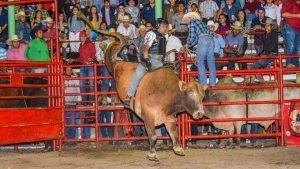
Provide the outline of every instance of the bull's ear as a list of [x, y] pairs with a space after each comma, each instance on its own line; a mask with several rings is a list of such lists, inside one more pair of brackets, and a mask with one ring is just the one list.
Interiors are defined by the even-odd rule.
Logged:
[[207, 85], [203, 85], [203, 90], [206, 91], [209, 86]]
[[186, 82], [182, 81], [180, 81], [178, 82], [180, 91], [185, 91], [187, 89], [187, 85]]

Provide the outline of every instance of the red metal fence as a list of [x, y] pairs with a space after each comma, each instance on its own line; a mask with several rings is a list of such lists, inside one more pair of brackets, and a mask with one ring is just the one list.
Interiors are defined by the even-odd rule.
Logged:
[[[121, 104], [107, 106], [100, 103], [98, 98], [104, 95], [115, 95], [116, 91], [101, 91], [98, 84], [99, 80], [110, 79], [111, 81], [111, 76], [103, 76], [96, 71], [105, 65], [102, 64], [94, 65], [72, 65], [71, 67], [77, 68], [91, 66], [93, 67], [93, 77], [81, 77], [65, 78], [65, 80], [94, 80], [92, 84], [85, 84], [91, 86], [95, 92], [71, 94], [65, 94], [65, 96], [76, 95], [90, 95], [94, 97], [94, 100], [90, 101], [88, 105], [77, 104], [76, 108], [68, 109], [64, 112], [80, 112], [79, 117], [69, 117], [67, 118], [79, 119], [80, 123], [76, 124], [71, 124], [65, 125], [66, 128], [70, 127], [79, 128], [81, 136], [77, 138], [69, 139], [64, 140], [67, 142], [79, 142], [92, 141], [98, 143], [102, 141], [124, 141], [143, 140], [148, 138], [144, 136], [140, 137], [134, 136], [135, 125], [136, 127], [144, 124], [140, 122], [133, 122], [131, 119], [132, 113], [127, 113]], [[283, 124], [282, 114], [280, 113], [273, 117], [264, 117], [262, 111], [262, 116], [253, 118], [235, 118], [213, 119], [207, 119], [195, 121], [190, 118], [187, 114], [178, 115], [178, 121], [177, 126], [180, 139], [185, 147], [187, 141], [195, 139], [209, 139], [232, 138], [249, 138], [253, 137], [264, 138], [270, 137], [275, 138], [278, 145], [285, 145], [284, 141]], [[278, 98], [275, 100], [262, 101], [232, 102], [210, 103], [204, 103], [208, 106], [213, 105], [219, 105], [260, 104], [277, 104], [280, 111], [284, 103], [298, 101], [300, 100], [285, 100], [282, 95], [284, 87], [300, 86], [296, 84], [283, 84], [283, 74], [294, 74], [300, 70], [297, 68], [283, 68], [282, 64], [283, 56], [276, 56], [274, 57], [239, 58], [235, 58], [237, 62], [246, 63], [253, 62], [262, 58], [270, 58], [274, 59], [274, 65], [272, 68], [251, 70], [223, 70], [217, 71], [217, 75], [220, 77], [229, 73], [234, 76], [253, 75], [266, 75], [279, 83], [275, 85], [237, 86], [239, 87], [214, 88], [214, 90], [226, 90], [230, 89], [234, 90], [239, 89], [272, 88], [277, 89], [278, 93]], [[268, 131], [270, 133], [262, 134], [250, 134], [214, 135], [201, 135], [191, 136], [191, 124], [206, 124], [214, 122], [256, 121], [266, 121], [268, 120], [274, 120], [275, 122]], [[193, 63], [193, 59], [186, 57], [182, 58], [180, 74], [180, 78], [185, 81], [189, 81], [190, 77], [196, 76], [197, 72], [188, 71], [187, 66]], [[98, 121], [104, 110], [112, 112], [112, 118], [109, 122], [105, 122]], [[85, 127], [89, 127], [95, 129], [95, 136], [87, 138], [82, 138], [83, 131]], [[114, 131], [112, 135], [108, 136], [102, 136], [101, 127], [112, 128]], [[122, 127], [124, 132], [120, 135], [117, 131], [117, 127]], [[227, 58], [217, 59], [217, 62], [223, 62], [231, 59]], [[120, 122], [120, 112], [122, 112], [124, 117], [122, 122]], [[83, 115], [83, 112], [90, 112], [90, 116]], [[169, 139], [165, 136], [163, 137], [158, 137], [158, 139]], [[92, 123], [85, 122], [87, 119], [91, 119]], [[292, 57], [299, 57], [297, 56], [289, 56]], [[85, 100], [80, 103], [86, 102]], [[76, 87], [81, 87], [80, 85]]]

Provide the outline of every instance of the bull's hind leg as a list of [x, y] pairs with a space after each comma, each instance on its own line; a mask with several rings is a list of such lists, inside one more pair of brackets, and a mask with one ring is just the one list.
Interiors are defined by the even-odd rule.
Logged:
[[174, 151], [176, 155], [184, 156], [185, 154], [185, 153], [182, 147], [179, 142], [176, 128], [176, 118], [172, 116], [169, 116], [166, 123], [165, 124], [165, 125], [170, 136], [172, 140], [173, 144], [173, 151]]
[[154, 122], [148, 119], [144, 121], [148, 136], [150, 145], [150, 151], [147, 156], [149, 160], [154, 161], [159, 161], [159, 159], [155, 149], [156, 138], [157, 138], [155, 131], [155, 127]]

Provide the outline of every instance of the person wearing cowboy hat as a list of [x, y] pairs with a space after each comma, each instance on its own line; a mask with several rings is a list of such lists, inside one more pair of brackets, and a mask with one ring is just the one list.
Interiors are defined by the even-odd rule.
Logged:
[[176, 60], [176, 56], [175, 54], [179, 52], [180, 52], [181, 49], [183, 45], [182, 44], [181, 40], [177, 37], [172, 34], [176, 31], [170, 23], [168, 26], [168, 35], [166, 49], [167, 53], [166, 51], [166, 56], [165, 61], [170, 62], [174, 62]]
[[217, 58], [222, 58], [224, 56], [223, 49], [225, 46], [225, 42], [222, 36], [222, 35], [216, 33], [216, 31], [218, 28], [218, 23], [214, 23], [214, 21], [213, 20], [209, 20], [207, 23], [208, 29], [213, 32], [214, 32], [214, 45], [215, 43], [214, 50], [214, 56]]
[[134, 41], [138, 50], [139, 55], [143, 55], [144, 47], [144, 42], [146, 33], [148, 29], [147, 29], [145, 25], [140, 25], [138, 29], [136, 29], [136, 32], [137, 38], [134, 39]]
[[196, 53], [197, 63], [198, 75], [198, 79], [201, 85], [207, 85], [207, 79], [205, 67], [205, 60], [207, 60], [207, 62], [209, 70], [209, 85], [213, 87], [216, 85], [216, 69], [214, 53], [214, 40], [213, 38], [214, 32], [210, 31], [205, 23], [200, 20], [200, 17], [198, 13], [194, 12], [190, 12], [184, 15], [182, 20], [184, 24], [188, 24], [188, 30], [189, 30], [188, 34], [187, 43], [185, 46], [183, 50], [187, 50], [188, 48], [192, 48], [197, 45]]
[[52, 18], [51, 17], [47, 17], [46, 19], [42, 21], [45, 25], [44, 40], [48, 43], [46, 44], [50, 45], [50, 39], [56, 39], [56, 32], [54, 26], [53, 27], [54, 22]]
[[7, 54], [7, 59], [10, 60], [25, 60], [25, 58], [24, 54], [27, 46], [19, 41], [21, 41], [17, 35], [12, 35], [11, 39], [8, 40], [8, 44], [11, 45], [11, 48], [8, 49]]
[[17, 19], [16, 26], [16, 35], [20, 38], [22, 43], [24, 43], [28, 44], [31, 39], [30, 34], [30, 27], [29, 23], [27, 23], [26, 19], [26, 15], [24, 11], [21, 11], [17, 13], [17, 16], [16, 14], [18, 21]]
[[[264, 37], [263, 48], [262, 56], [277, 56], [278, 54], [278, 35], [277, 31], [275, 31], [274, 27], [276, 27], [276, 21], [275, 21], [271, 18], [267, 18], [265, 23], [265, 30], [266, 32]], [[273, 59], [259, 59], [259, 60], [253, 63], [250, 67], [250, 69], [260, 69], [267, 68], [273, 61]], [[263, 82], [264, 80], [262, 76], [259, 76], [257, 77], [260, 82]]]
[[[241, 22], [237, 21], [235, 21], [233, 25], [231, 27], [232, 31], [226, 38], [225, 42], [225, 46], [224, 51], [225, 57], [233, 58], [240, 57], [242, 53], [242, 49], [244, 42], [243, 34], [241, 32], [243, 29]], [[231, 60], [227, 63], [227, 66], [228, 70], [234, 70], [235, 68], [235, 62], [237, 61]]]
[[127, 15], [126, 14], [123, 18], [122, 23], [120, 23], [117, 29], [117, 33], [118, 32], [123, 35], [128, 37], [129, 39], [133, 39], [137, 37], [135, 32], [136, 28], [135, 25], [131, 24], [131, 20], [129, 16]]

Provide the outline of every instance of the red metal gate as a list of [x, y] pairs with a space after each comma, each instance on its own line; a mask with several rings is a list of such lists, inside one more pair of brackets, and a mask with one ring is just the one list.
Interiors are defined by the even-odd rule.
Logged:
[[[4, 82], [0, 84], [0, 89], [3, 95], [0, 96], [1, 105], [0, 112], [0, 136], [1, 138], [0, 145], [50, 140], [60, 140], [63, 138], [62, 127], [62, 102], [61, 81], [62, 83], [61, 74], [61, 63], [53, 61], [52, 63], [46, 62], [4, 61], [1, 61], [0, 66], [2, 70], [0, 73], [0, 78]], [[43, 80], [48, 84], [39, 84], [25, 83], [26, 79], [32, 79], [35, 78]], [[27, 101], [33, 99], [38, 103], [43, 99], [43, 105], [37, 107], [28, 105]], [[24, 95], [25, 89], [37, 90], [37, 89], [42, 91], [38, 93], [32, 92], [35, 95]], [[31, 73], [31, 69], [42, 69], [48, 69], [48, 73]], [[4, 90], [11, 91], [5, 94]], [[9, 105], [11, 104], [23, 104], [21, 105]], [[14, 106], [17, 108], [12, 108]]]
[[[54, 151], [57, 144], [61, 145], [63, 134], [63, 124], [62, 89], [61, 85], [62, 81], [62, 63], [59, 58], [58, 39], [50, 39], [50, 49], [51, 62], [37, 62], [15, 61], [0, 61], [0, 80], [4, 81], [0, 85], [0, 90], [5, 91], [12, 91], [0, 96], [0, 101], [2, 103], [0, 110], [0, 136], [1, 138], [0, 145], [42, 141], [49, 140], [53, 140]], [[57, 9], [57, 1], [55, 0], [42, 0], [38, 1], [32, 0], [17, 0], [12, 2], [0, 2], [0, 6], [13, 5], [20, 5], [39, 2], [46, 3], [54, 3], [54, 8]], [[28, 84], [24, 82], [25, 79], [36, 78], [45, 80], [46, 84]], [[28, 107], [27, 101], [33, 99], [37, 101], [45, 100], [45, 105], [41, 106], [32, 106]], [[39, 90], [45, 91], [38, 94], [24, 96], [24, 92], [26, 89]], [[31, 73], [33, 69], [42, 69], [47, 70], [47, 73]], [[16, 108], [8, 104], [17, 104], [19, 103], [23, 105], [15, 105]], [[55, 21], [57, 21], [57, 10], [55, 12]], [[58, 30], [56, 28], [56, 34], [58, 34]]]

